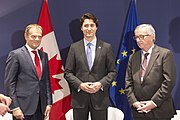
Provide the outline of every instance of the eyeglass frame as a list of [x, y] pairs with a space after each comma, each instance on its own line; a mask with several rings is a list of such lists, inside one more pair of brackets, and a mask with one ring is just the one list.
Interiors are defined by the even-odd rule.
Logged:
[[145, 34], [147, 35], [143, 35], [133, 36], [134, 41], [135, 39], [136, 41], [138, 37], [140, 40], [144, 40], [147, 36], [152, 36], [149, 34]]

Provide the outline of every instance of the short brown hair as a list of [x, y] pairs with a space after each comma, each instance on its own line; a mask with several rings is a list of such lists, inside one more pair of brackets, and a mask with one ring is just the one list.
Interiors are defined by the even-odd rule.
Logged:
[[96, 25], [97, 28], [98, 26], [98, 20], [93, 14], [89, 13], [85, 13], [80, 19], [81, 28], [85, 19], [92, 19], [93, 21]]

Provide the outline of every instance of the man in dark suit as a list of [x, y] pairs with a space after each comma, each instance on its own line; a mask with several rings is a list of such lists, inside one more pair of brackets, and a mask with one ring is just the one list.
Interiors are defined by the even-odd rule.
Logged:
[[26, 45], [18, 49], [11, 51], [8, 56], [6, 63], [5, 76], [5, 81], [4, 81], [7, 94], [11, 97], [12, 101], [12, 103], [10, 107], [12, 111], [14, 119], [15, 120], [44, 120], [44, 117], [47, 117], [50, 111], [52, 103], [52, 97], [51, 90], [49, 73], [48, 60], [48, 55], [44, 52], [41, 51], [37, 49], [41, 43], [43, 31], [42, 27], [36, 24], [31, 24], [27, 26], [24, 34], [26, 42]]
[[116, 74], [115, 63], [112, 49], [111, 45], [100, 40], [96, 38], [96, 33], [98, 25], [98, 21], [96, 17], [92, 14], [90, 13], [86, 13], [80, 18], [81, 28], [82, 31], [84, 36], [84, 39], [77, 42], [71, 45], [68, 55], [66, 63], [65, 72], [65, 77], [67, 81], [68, 81], [71, 88], [72, 95], [72, 99], [71, 103], [73, 108], [73, 114], [74, 120], [88, 120], [89, 111], [90, 112], [92, 120], [107, 120], [107, 110], [109, 103], [109, 91], [108, 93], [109, 86], [113, 79], [115, 78]]
[[148, 24], [143, 24], [138, 26], [137, 26], [134, 33], [135, 34], [134, 38], [137, 42], [138, 45], [141, 50], [137, 52], [130, 56], [127, 68], [126, 75], [126, 92], [128, 100], [132, 108], [132, 111], [134, 120], [169, 120], [173, 117], [176, 112], [171, 94], [173, 88], [175, 84], [176, 78], [176, 74], [175, 63], [173, 59], [173, 55], [171, 51], [165, 48], [163, 48], [155, 44], [154, 45], [155, 39], [155, 31], [152, 25]]

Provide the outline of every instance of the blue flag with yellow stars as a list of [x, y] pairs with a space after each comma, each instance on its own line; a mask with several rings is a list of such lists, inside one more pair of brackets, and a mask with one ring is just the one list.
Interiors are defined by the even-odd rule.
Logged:
[[126, 22], [124, 26], [124, 30], [122, 36], [121, 42], [119, 48], [116, 64], [117, 76], [115, 80], [112, 83], [110, 87], [110, 95], [111, 101], [113, 106], [121, 110], [124, 114], [124, 120], [133, 120], [131, 112], [131, 109], [128, 102], [127, 98], [125, 94], [125, 79], [126, 69], [129, 57], [132, 54], [139, 50], [135, 40], [133, 39], [134, 31], [138, 23], [137, 13], [135, 0], [132, 0], [129, 7], [128, 13], [126, 18]]

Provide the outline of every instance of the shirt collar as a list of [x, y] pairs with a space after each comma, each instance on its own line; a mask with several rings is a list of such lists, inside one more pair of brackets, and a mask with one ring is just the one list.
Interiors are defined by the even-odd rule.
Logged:
[[154, 43], [149, 50], [147, 52], [143, 51], [142, 52], [143, 54], [147, 53], [151, 54], [154, 47]]
[[33, 49], [26, 43], [25, 45], [29, 52], [33, 51], [37, 51], [38, 53], [38, 49]]
[[[97, 38], [95, 37], [90, 43], [93, 45], [91, 46], [96, 46]], [[84, 40], [84, 45], [86, 46], [89, 42], [90, 41], [87, 41], [84, 37], [83, 42]]]

